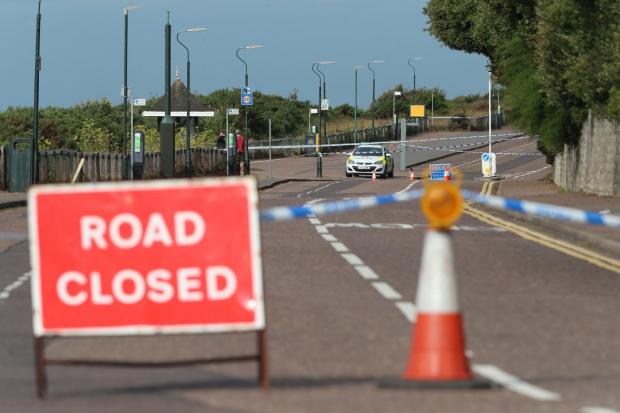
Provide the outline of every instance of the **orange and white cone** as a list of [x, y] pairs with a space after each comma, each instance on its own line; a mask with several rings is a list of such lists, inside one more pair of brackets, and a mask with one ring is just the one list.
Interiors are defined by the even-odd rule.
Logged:
[[376, 175], [375, 171], [373, 171], [372, 176], [371, 182], [376, 182]]
[[409, 181], [413, 181], [415, 180], [415, 176], [414, 171], [413, 169], [410, 170]]
[[463, 322], [458, 303], [456, 281], [454, 271], [454, 260], [450, 234], [446, 231], [430, 230], [426, 233], [422, 256], [419, 284], [416, 298], [418, 310], [413, 334], [411, 351], [402, 379], [420, 387], [488, 387], [487, 383], [474, 380], [465, 351], [465, 339], [463, 329]]
[[444, 169], [444, 181], [451, 181], [452, 176], [449, 167], [446, 166]]

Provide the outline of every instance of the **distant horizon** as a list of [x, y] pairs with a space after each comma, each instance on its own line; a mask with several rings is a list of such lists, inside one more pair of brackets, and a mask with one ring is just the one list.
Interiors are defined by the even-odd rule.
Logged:
[[[327, 88], [331, 106], [354, 103], [354, 64], [364, 65], [377, 58], [386, 62], [374, 65], [376, 73], [376, 97], [397, 84], [412, 90], [413, 73], [407, 62], [408, 58], [423, 57], [415, 62], [417, 88], [439, 87], [445, 91], [448, 98], [472, 94], [487, 94], [486, 57], [453, 51], [442, 46], [425, 31], [426, 18], [422, 13], [424, 0], [395, 0], [389, 7], [370, 0], [298, 0], [293, 4], [286, 0], [241, 0], [234, 5], [201, 0], [150, 0], [149, 4], [129, 12], [129, 85], [135, 97], [151, 98], [161, 96], [164, 88], [164, 29], [167, 9], [171, 10], [173, 75], [176, 65], [180, 68], [181, 78], [185, 84], [185, 51], [175, 40], [176, 33], [184, 28], [196, 26], [207, 27], [206, 33], [182, 33], [182, 40], [190, 47], [192, 67], [192, 94], [208, 95], [217, 89], [238, 88], [243, 82], [244, 66], [235, 56], [235, 48], [254, 43], [265, 45], [262, 49], [241, 51], [242, 56], [247, 62], [251, 86], [265, 94], [287, 97], [296, 88], [300, 99], [316, 103], [318, 80], [311, 67], [314, 61], [335, 60], [337, 64], [321, 67], [327, 76]], [[124, 16], [125, 0], [90, 0], [87, 4], [79, 0], [42, 0], [41, 53], [42, 59], [40, 107], [68, 107], [106, 98], [114, 105], [122, 104]], [[0, 53], [7, 58], [0, 68], [3, 92], [0, 96], [0, 111], [10, 107], [33, 107], [34, 49], [36, 2], [5, 0], [4, 12], [0, 17], [0, 33], [13, 41], [0, 43]], [[358, 107], [367, 109], [371, 100], [371, 74], [365, 66], [358, 73]], [[352, 21], [351, 27], [344, 27], [342, 21]], [[355, 19], [351, 18], [351, 7], [355, 7]]]

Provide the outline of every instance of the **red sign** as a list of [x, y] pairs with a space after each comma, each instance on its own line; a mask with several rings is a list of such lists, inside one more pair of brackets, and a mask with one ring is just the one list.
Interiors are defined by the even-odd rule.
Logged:
[[251, 178], [216, 180], [166, 181], [80, 185], [37, 186], [29, 191], [29, 217], [34, 331], [36, 335], [149, 334], [155, 333], [244, 331], [264, 329], [264, 314], [256, 182]]

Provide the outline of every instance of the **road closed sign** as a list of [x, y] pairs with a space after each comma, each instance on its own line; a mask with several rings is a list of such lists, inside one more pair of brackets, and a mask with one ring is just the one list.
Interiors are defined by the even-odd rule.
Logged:
[[33, 187], [29, 193], [29, 220], [34, 330], [36, 336], [55, 335], [87, 335], [246, 331], [264, 329], [264, 317], [256, 182], [251, 177], [219, 180], [163, 181], [72, 186], [66, 185]]

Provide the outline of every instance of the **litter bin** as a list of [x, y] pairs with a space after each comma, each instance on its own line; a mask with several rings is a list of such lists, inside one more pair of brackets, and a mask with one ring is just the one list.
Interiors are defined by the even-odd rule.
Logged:
[[26, 192], [31, 180], [31, 152], [32, 138], [14, 138], [9, 140], [8, 153], [8, 192]]

